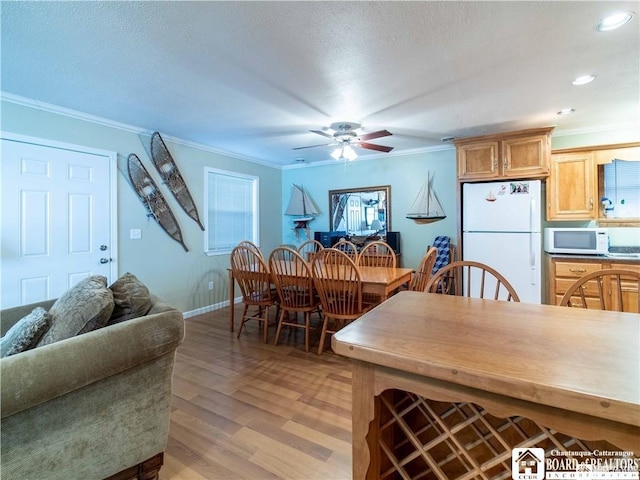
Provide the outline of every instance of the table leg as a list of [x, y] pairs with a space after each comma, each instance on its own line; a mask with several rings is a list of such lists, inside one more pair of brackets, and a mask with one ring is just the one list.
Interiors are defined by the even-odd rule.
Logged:
[[231, 270], [229, 270], [229, 305], [230, 309], [229, 324], [229, 328], [230, 332], [234, 332], [234, 306], [235, 288], [233, 274]]
[[[375, 416], [375, 397], [373, 392], [374, 378], [374, 370], [371, 364], [354, 360], [352, 378], [352, 426], [353, 480], [359, 480], [379, 478], [379, 458], [376, 450], [369, 442], [377, 437], [376, 432], [369, 432], [371, 423]], [[372, 428], [376, 428], [374, 423]]]

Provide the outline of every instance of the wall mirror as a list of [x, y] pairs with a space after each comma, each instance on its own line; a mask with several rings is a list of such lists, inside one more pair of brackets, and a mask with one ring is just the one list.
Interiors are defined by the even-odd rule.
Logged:
[[385, 235], [387, 231], [391, 229], [390, 185], [336, 190], [329, 190], [330, 231], [346, 232], [347, 235], [352, 236], [370, 235], [374, 234]]

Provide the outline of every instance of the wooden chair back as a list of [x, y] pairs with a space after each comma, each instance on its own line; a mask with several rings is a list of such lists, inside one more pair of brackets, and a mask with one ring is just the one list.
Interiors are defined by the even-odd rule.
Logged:
[[310, 266], [300, 254], [294, 249], [287, 247], [276, 247], [269, 256], [269, 267], [274, 285], [275, 284], [280, 302], [282, 308], [294, 310], [303, 310], [318, 304], [314, 302], [316, 295], [316, 291], [314, 285]]
[[359, 253], [357, 259], [358, 266], [374, 266], [381, 267], [396, 268], [397, 259], [394, 251], [385, 241], [374, 241], [365, 245], [363, 249]]
[[298, 253], [309, 263], [312, 259], [313, 255], [320, 250], [325, 249], [321, 242], [312, 239], [304, 242], [297, 248]]
[[[332, 248], [327, 248], [315, 254], [312, 263], [312, 271], [314, 283], [319, 295], [324, 318], [319, 347], [318, 354], [322, 353], [326, 336], [333, 333], [343, 326], [356, 319], [364, 313], [362, 285], [360, 273], [356, 264], [345, 252]], [[333, 329], [328, 328], [330, 323], [334, 325]]]
[[640, 272], [621, 269], [606, 269], [584, 275], [571, 285], [560, 302], [559, 306], [578, 307], [623, 312], [629, 312], [640, 313]]
[[339, 250], [347, 254], [357, 265], [358, 259], [358, 250], [355, 244], [349, 241], [344, 239], [340, 239], [332, 248]]
[[433, 268], [438, 252], [437, 247], [430, 247], [423, 257], [417, 269], [412, 276], [408, 289], [411, 291], [419, 291], [424, 292], [430, 279], [431, 279]]
[[254, 243], [248, 240], [244, 240], [240, 242], [239, 242], [237, 246], [241, 246], [250, 248], [257, 252], [260, 256], [260, 257], [264, 258], [264, 256], [262, 253], [261, 249]]
[[441, 268], [429, 281], [426, 288], [427, 292], [447, 294], [461, 296], [520, 302], [519, 298], [515, 290], [503, 276], [493, 268], [479, 262], [469, 261], [458, 261]]

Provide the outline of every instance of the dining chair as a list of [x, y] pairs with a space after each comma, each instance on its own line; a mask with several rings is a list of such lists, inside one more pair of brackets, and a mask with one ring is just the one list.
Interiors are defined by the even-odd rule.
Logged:
[[332, 248], [339, 250], [347, 254], [357, 265], [358, 257], [358, 251], [357, 246], [353, 243], [345, 239], [340, 239]]
[[[397, 258], [395, 253], [388, 243], [378, 240], [366, 244], [358, 254], [357, 258], [357, 262], [358, 267], [368, 266], [373, 267], [379, 267], [396, 268]], [[363, 293], [363, 301], [367, 304], [376, 305], [382, 302], [381, 296], [373, 293]]]
[[479, 298], [491, 298], [495, 300], [503, 300], [519, 302], [519, 298], [514, 288], [501, 274], [491, 267], [482, 263], [473, 261], [456, 261], [440, 269], [429, 281], [425, 291], [428, 292]]
[[322, 250], [315, 255], [312, 262], [312, 271], [314, 284], [319, 294], [323, 317], [323, 322], [318, 351], [318, 355], [322, 354], [324, 347], [326, 336], [332, 334], [359, 317], [371, 308], [363, 303], [363, 297], [361, 277], [357, 265], [345, 252], [332, 248]]
[[265, 258], [264, 257], [260, 248], [254, 243], [248, 240], [244, 240], [239, 242], [237, 246], [242, 246], [250, 248], [254, 250], [263, 258]]
[[409, 284], [408, 290], [424, 292], [429, 281], [432, 276], [433, 268], [439, 250], [435, 247], [430, 247], [422, 258], [418, 267], [414, 273]]
[[604, 269], [583, 276], [574, 282], [568, 289], [560, 301], [559, 306], [577, 307], [624, 312], [640, 313], [640, 272], [621, 269]]
[[[237, 335], [239, 339], [246, 321], [256, 320], [263, 329], [263, 342], [268, 343], [269, 311], [270, 307], [277, 305], [277, 293], [272, 287], [270, 273], [268, 267], [260, 253], [250, 246], [237, 246], [232, 251], [230, 258], [233, 279], [236, 281], [241, 291], [244, 306]], [[252, 308], [256, 311], [252, 314], [248, 311]]]
[[395, 252], [393, 250], [386, 242], [380, 240], [367, 243], [359, 253], [357, 259], [357, 266], [370, 266], [396, 268], [397, 261]]
[[311, 239], [302, 243], [297, 249], [298, 253], [307, 261], [310, 262], [314, 254], [320, 250], [325, 249], [321, 242]]
[[[291, 329], [303, 329], [305, 336], [305, 351], [308, 352], [311, 326], [310, 322], [312, 312], [319, 311], [320, 303], [314, 284], [310, 266], [305, 260], [295, 249], [284, 247], [278, 247], [272, 251], [269, 257], [269, 268], [278, 293], [280, 311], [274, 345], [278, 343], [283, 326], [287, 326]], [[304, 322], [301, 324], [297, 322], [298, 313], [302, 314]]]

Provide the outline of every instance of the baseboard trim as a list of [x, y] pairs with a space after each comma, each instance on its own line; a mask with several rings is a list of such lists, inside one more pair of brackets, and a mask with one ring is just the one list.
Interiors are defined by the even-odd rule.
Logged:
[[[189, 311], [183, 312], [184, 319], [190, 318], [199, 315], [221, 309], [229, 306], [229, 299], [221, 302], [196, 309]], [[243, 297], [236, 297], [234, 300], [234, 304], [241, 303]]]

